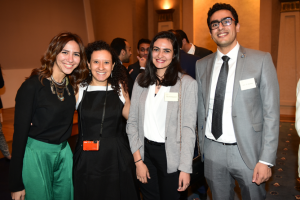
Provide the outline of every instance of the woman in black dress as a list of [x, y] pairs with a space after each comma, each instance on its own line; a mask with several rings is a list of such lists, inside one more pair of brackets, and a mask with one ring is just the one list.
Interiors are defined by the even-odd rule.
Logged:
[[[79, 136], [74, 156], [74, 194], [75, 200], [90, 199], [129, 200], [133, 200], [138, 199], [138, 193], [136, 187], [135, 168], [127, 137], [125, 130], [125, 124], [123, 117], [127, 119], [129, 114], [130, 102], [126, 82], [127, 80], [125, 71], [121, 66], [117, 56], [105, 42], [101, 41], [97, 41], [88, 45], [86, 52], [90, 74], [84, 82], [80, 85], [79, 92], [76, 97], [77, 101], [77, 108], [79, 115]], [[86, 144], [93, 145], [87, 147]]]

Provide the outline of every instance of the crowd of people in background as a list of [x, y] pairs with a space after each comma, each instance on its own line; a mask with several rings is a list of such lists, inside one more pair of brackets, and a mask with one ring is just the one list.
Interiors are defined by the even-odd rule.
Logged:
[[[18, 90], [16, 98], [14, 131], [10, 172], [10, 189], [14, 200], [34, 199], [56, 200], [81, 200], [85, 199], [134, 200], [164, 200], [187, 199], [187, 190], [192, 183], [201, 200], [207, 198], [207, 190], [209, 186], [214, 200], [233, 199], [235, 180], [240, 185], [242, 198], [259, 200], [266, 198], [265, 182], [271, 177], [271, 168], [275, 163], [279, 130], [279, 89], [276, 71], [269, 53], [248, 49], [238, 44], [237, 37], [240, 26], [237, 12], [230, 4], [216, 3], [208, 10], [207, 24], [212, 40], [216, 43], [218, 48], [216, 52], [191, 44], [184, 30], [170, 30], [157, 33], [152, 40], [144, 38], [139, 40], [137, 47], [137, 62], [126, 68], [122, 63], [129, 63], [132, 52], [130, 43], [122, 38], [115, 38], [110, 44], [101, 40], [90, 43], [85, 47], [78, 35], [67, 32], [56, 35], [51, 41], [41, 61], [41, 67], [35, 69]], [[78, 138], [73, 156], [67, 140], [71, 135], [74, 110], [78, 110]], [[190, 176], [193, 172], [193, 158], [201, 156], [202, 163], [197, 166], [202, 174], [192, 181]]]

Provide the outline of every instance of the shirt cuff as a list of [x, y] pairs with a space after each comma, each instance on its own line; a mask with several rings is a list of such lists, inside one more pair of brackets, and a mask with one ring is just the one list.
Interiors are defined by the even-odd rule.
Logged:
[[267, 162], [259, 160], [259, 162], [268, 166], [272, 167], [275, 166]]

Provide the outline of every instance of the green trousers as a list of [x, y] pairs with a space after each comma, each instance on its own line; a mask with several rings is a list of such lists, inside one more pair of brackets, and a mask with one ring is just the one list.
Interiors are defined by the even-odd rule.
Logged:
[[27, 143], [23, 163], [23, 168], [22, 175], [23, 181], [25, 188], [25, 200], [74, 200], [73, 195], [72, 168], [73, 163], [72, 154], [70, 147], [67, 141], [60, 144], [51, 144], [39, 141], [29, 137]]

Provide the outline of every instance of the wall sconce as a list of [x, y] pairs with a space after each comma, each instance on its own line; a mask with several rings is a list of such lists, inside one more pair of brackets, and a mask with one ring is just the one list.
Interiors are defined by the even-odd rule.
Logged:
[[156, 10], [156, 11], [158, 15], [158, 32], [165, 31], [172, 29], [173, 29], [173, 12], [176, 10], [172, 9], [167, 9], [165, 10]]

